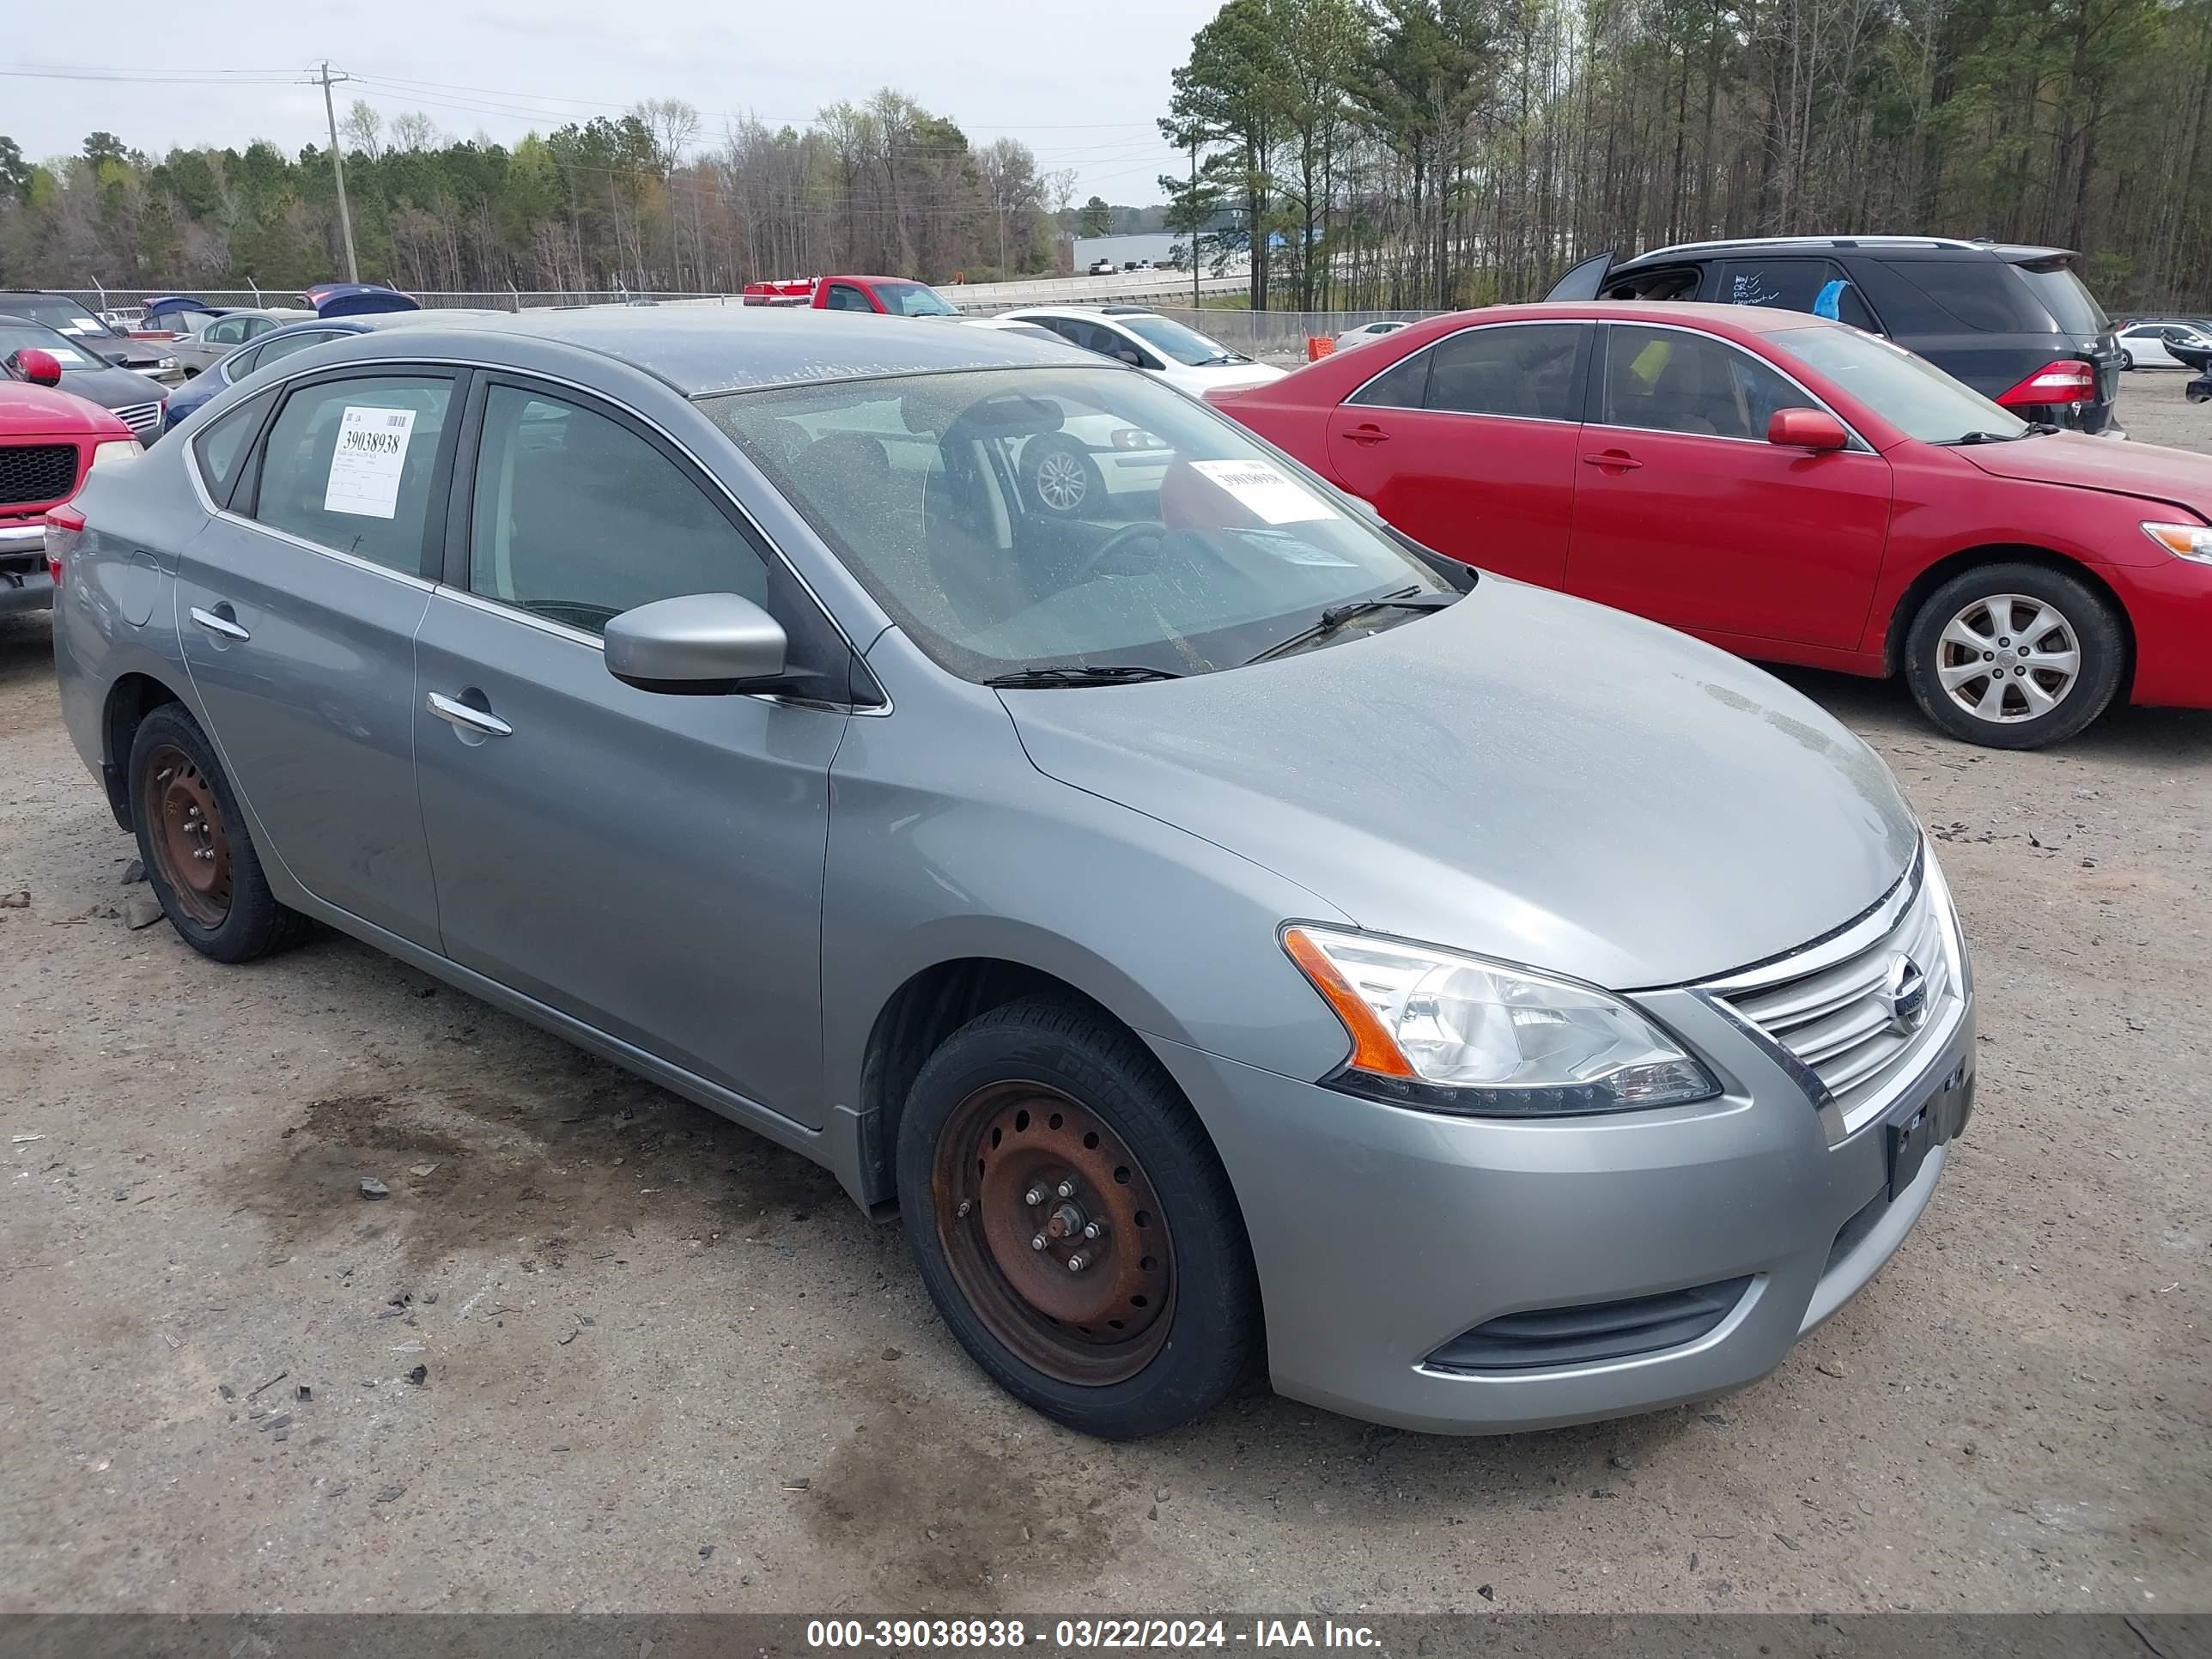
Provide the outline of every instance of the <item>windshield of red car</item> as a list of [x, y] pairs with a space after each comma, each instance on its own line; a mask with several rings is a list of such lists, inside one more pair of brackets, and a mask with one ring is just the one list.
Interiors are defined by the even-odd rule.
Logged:
[[2030, 431], [2028, 423], [1918, 356], [1876, 337], [1844, 326], [1832, 325], [1779, 331], [1763, 337], [1768, 344], [1835, 383], [1908, 435], [1929, 443], [1955, 443], [1974, 432], [2009, 440]]
[[958, 314], [957, 309], [925, 284], [904, 282], [884, 282], [875, 284], [877, 295], [890, 313], [908, 316], [947, 316]]

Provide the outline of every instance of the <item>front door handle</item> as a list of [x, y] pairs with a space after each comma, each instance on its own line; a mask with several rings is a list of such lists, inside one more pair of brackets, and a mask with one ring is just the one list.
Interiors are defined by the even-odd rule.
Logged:
[[430, 713], [465, 732], [488, 737], [504, 737], [512, 734], [513, 726], [488, 711], [432, 691], [428, 695], [426, 705]]
[[1348, 441], [1366, 446], [1370, 446], [1389, 441], [1389, 434], [1370, 422], [1351, 429], [1344, 434]]
[[1644, 464], [1621, 450], [1613, 450], [1581, 457], [1583, 464], [1607, 469], [1626, 471], [1639, 469]]
[[[225, 641], [240, 642], [251, 640], [250, 631], [236, 622], [234, 617], [192, 605], [188, 611], [191, 620], [203, 629]], [[227, 604], [222, 610], [228, 611]]]

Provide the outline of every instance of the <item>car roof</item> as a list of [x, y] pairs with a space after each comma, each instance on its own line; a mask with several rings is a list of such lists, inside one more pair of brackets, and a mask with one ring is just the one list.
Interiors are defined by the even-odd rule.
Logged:
[[[461, 320], [449, 330], [456, 346], [477, 345], [489, 337], [516, 335], [592, 351], [651, 374], [689, 397], [808, 382], [1001, 368], [1070, 366], [1066, 347], [1030, 340], [1011, 331], [950, 326], [945, 319], [902, 319], [801, 308], [674, 305], [536, 310], [515, 313], [483, 313]], [[419, 329], [456, 313], [414, 313]]]
[[1017, 307], [1011, 312], [1000, 314], [1023, 317], [1042, 315], [1091, 319], [1109, 319], [1130, 316], [1158, 314], [1148, 307], [1130, 306], [1041, 305]]
[[1602, 321], [1686, 325], [1725, 336], [1733, 332], [1763, 334], [1812, 327], [1843, 328], [1848, 325], [1800, 311], [1730, 304], [1668, 301], [1609, 301], [1592, 300], [1504, 305], [1452, 314], [1463, 325], [1470, 320], [1486, 323], [1510, 320]]

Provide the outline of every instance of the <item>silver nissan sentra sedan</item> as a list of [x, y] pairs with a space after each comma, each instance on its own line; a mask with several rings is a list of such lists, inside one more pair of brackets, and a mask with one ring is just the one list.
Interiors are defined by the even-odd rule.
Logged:
[[[1472, 570], [1421, 550], [1242, 428], [1140, 373], [1001, 331], [887, 327], [873, 318], [666, 310], [563, 313], [364, 335], [299, 354], [224, 391], [184, 441], [94, 477], [49, 526], [66, 721], [185, 941], [222, 963], [266, 956], [325, 923], [555, 1031], [829, 1167], [858, 1204], [900, 1218], [936, 1306], [980, 1367], [1042, 1413], [1107, 1437], [1153, 1432], [1201, 1413], [1261, 1365], [1285, 1395], [1428, 1431], [1504, 1432], [1652, 1409], [1753, 1382], [1871, 1278], [1927, 1206], [1972, 1105], [1974, 1050], [1968, 956], [1936, 859], [1881, 762], [1832, 718], [1755, 667], [1647, 622]], [[1035, 500], [1024, 455], [1043, 444], [1116, 481], [1073, 512]]]

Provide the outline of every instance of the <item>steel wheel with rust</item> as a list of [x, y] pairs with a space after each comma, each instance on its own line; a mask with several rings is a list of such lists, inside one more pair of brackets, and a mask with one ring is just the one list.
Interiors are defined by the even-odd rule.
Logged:
[[1158, 1431], [1199, 1415], [1237, 1386], [1257, 1364], [1261, 1340], [1255, 1277], [1234, 1194], [1200, 1124], [1157, 1060], [1133, 1035], [1089, 1006], [1039, 996], [989, 1011], [952, 1034], [921, 1069], [898, 1125], [897, 1176], [904, 1227], [934, 1302], [963, 1347], [1004, 1387], [1048, 1416], [1088, 1432], [1119, 1439]]
[[307, 919], [274, 899], [237, 804], [204, 734], [181, 705], [169, 702], [149, 712], [134, 733], [128, 760], [131, 815], [147, 878], [179, 934], [200, 952], [222, 962], [241, 962], [284, 948], [307, 936]]
[[1150, 1363], [1170, 1330], [1175, 1255], [1158, 1200], [1139, 1162], [1104, 1121], [1057, 1090], [1036, 1083], [1014, 1081], [987, 1085], [959, 1103], [939, 1137], [930, 1202], [953, 1274], [979, 1317], [1005, 1346], [1044, 1374], [1071, 1383], [1095, 1385], [1126, 1381]]
[[139, 762], [138, 796], [147, 805], [153, 858], [149, 868], [158, 871], [179, 909], [193, 921], [206, 928], [219, 928], [229, 914], [231, 896], [231, 852], [225, 817], [211, 782], [192, 757], [173, 741], [150, 744]]

